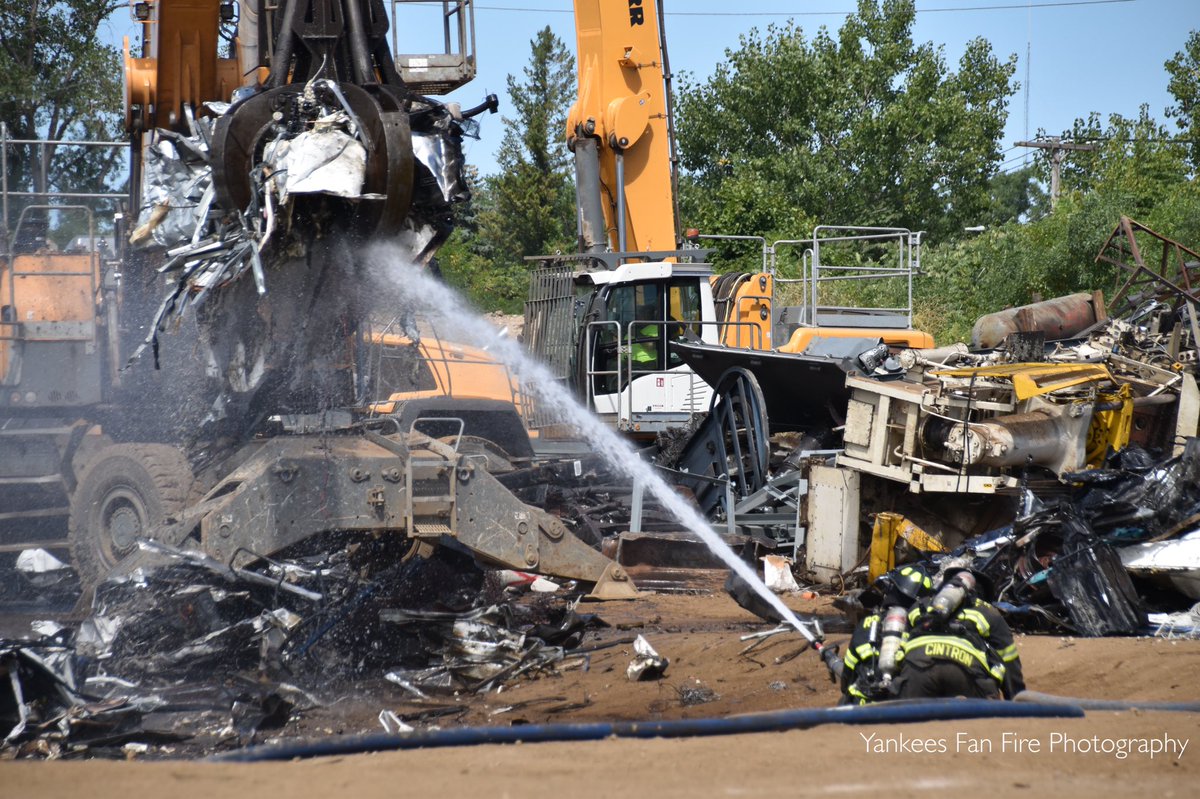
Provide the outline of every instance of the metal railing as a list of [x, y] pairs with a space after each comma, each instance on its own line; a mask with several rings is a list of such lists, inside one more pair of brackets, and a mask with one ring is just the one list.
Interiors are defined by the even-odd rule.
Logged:
[[[390, 0], [392, 21], [392, 50], [398, 72], [409, 87], [423, 94], [444, 95], [472, 80], [476, 73], [476, 51], [473, 0]], [[424, 7], [424, 11], [435, 12], [440, 5], [443, 53], [404, 54], [400, 52], [399, 33], [402, 27], [407, 31], [414, 30], [413, 20], [406, 16], [401, 26], [400, 8], [411, 15], [413, 7]]]
[[96, 192], [57, 190], [51, 191], [15, 190], [11, 185], [12, 178], [9, 167], [9, 148], [18, 146], [36, 148], [39, 157], [30, 161], [38, 171], [37, 183], [48, 188], [51, 153], [62, 147], [104, 148], [127, 149], [130, 142], [83, 141], [10, 138], [7, 124], [0, 120], [0, 231], [7, 235], [11, 203], [14, 198], [31, 201], [76, 200], [97, 200], [122, 201], [128, 198], [127, 192]]
[[[809, 326], [834, 325], [884, 327], [912, 327], [913, 278], [920, 273], [920, 251], [923, 232], [897, 228], [845, 225], [822, 225], [816, 227], [811, 239], [791, 239], [774, 241], [768, 248], [770, 268], [776, 283], [782, 286], [798, 285], [801, 290], [802, 324]], [[880, 284], [888, 281], [899, 284], [893, 294], [903, 295], [903, 305], [844, 305], [827, 300], [837, 284], [874, 282]], [[895, 248], [885, 259], [857, 264], [834, 263], [823, 259], [822, 246], [828, 251], [831, 245], [862, 245]], [[800, 256], [800, 276], [795, 278], [779, 277], [779, 251], [792, 247], [803, 247]]]
[[539, 268], [531, 274], [529, 293], [525, 305], [523, 337], [527, 349], [550, 368], [556, 378], [566, 379], [569, 375], [577, 339], [574, 318], [574, 265], [567, 264]]
[[[638, 368], [633, 356], [634, 330], [649, 325], [661, 325], [665, 328], [681, 326], [701, 331], [707, 326], [716, 327], [719, 341], [729, 328], [748, 328], [750, 332], [747, 338], [755, 349], [762, 349], [762, 327], [753, 322], [658, 319], [626, 321], [624, 332], [618, 319], [588, 323], [585, 333], [585, 351], [589, 360], [585, 374], [587, 406], [598, 412], [610, 412], [597, 406], [598, 397], [616, 395], [615, 413], [619, 421], [632, 423], [651, 418], [657, 414], [693, 415], [707, 412], [711, 392], [707, 383], [693, 371], [679, 369], [683, 364], [670, 366], [668, 351], [663, 351], [661, 368]], [[688, 381], [687, 403], [679, 407], [663, 411], [639, 412], [634, 410], [633, 401], [634, 380], [651, 375], [660, 375], [671, 379]], [[610, 339], [604, 342], [604, 346], [612, 347], [617, 357], [613, 369], [596, 369], [597, 334], [605, 328], [611, 328]], [[615, 377], [616, 386], [615, 391], [598, 393], [596, 389], [597, 378]], [[664, 340], [658, 337], [654, 343], [661, 347]]]
[[[853, 316], [865, 317], [869, 326], [901, 326], [888, 323], [888, 317], [902, 317], [904, 327], [911, 327], [913, 298], [912, 279], [919, 272], [921, 232], [914, 233], [908, 229], [859, 226], [816, 226], [813, 235], [813, 252], [811, 264], [810, 319], [813, 324], [847, 324]], [[827, 305], [821, 303], [821, 288], [831, 283], [841, 281], [877, 281], [881, 280], [899, 280], [904, 282], [906, 302], [902, 307], [879, 307]], [[822, 263], [821, 248], [834, 243], [862, 243], [866, 242], [887, 243], [894, 242], [896, 246], [896, 266], [842, 265]], [[856, 234], [823, 237], [822, 233], [835, 233], [860, 231]]]

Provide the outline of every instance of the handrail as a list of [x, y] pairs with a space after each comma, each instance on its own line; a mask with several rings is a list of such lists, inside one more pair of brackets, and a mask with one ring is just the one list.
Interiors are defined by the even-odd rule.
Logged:
[[6, 122], [0, 121], [0, 232], [7, 233], [9, 216], [9, 197], [19, 198], [123, 200], [129, 196], [126, 192], [17, 191], [9, 189], [8, 158], [8, 149], [10, 145], [37, 147], [41, 152], [41, 170], [44, 177], [47, 168], [46, 148], [52, 145], [56, 148], [62, 147], [109, 148], [129, 148], [130, 141], [66, 140], [13, 138], [9, 136], [9, 130]]
[[[902, 228], [849, 225], [817, 225], [813, 232], [812, 265], [808, 274], [810, 284], [805, 311], [810, 324], [815, 324], [820, 314], [847, 311], [858, 311], [865, 315], [895, 314], [903, 316], [907, 326], [911, 327], [913, 315], [913, 278], [919, 271], [921, 233]], [[820, 304], [820, 285], [836, 282], [894, 280], [905, 280], [907, 307], [860, 307], [825, 305]], [[821, 245], [842, 242], [860, 242], [865, 241], [894, 242], [896, 246], [896, 266], [821, 264]], [[821, 235], [828, 232], [839, 233], [850, 230], [853, 235]]]

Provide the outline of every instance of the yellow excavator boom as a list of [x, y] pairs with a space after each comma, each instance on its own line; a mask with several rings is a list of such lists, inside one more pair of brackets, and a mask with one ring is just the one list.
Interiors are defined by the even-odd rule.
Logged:
[[654, 0], [574, 0], [577, 42], [578, 98], [569, 111], [566, 134], [576, 159], [585, 249], [633, 252], [673, 250], [677, 245], [667, 94], [659, 14]]

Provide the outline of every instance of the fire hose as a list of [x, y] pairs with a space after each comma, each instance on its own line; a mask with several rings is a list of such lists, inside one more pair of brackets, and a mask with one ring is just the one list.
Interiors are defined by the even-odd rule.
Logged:
[[210, 757], [211, 761], [250, 762], [428, 748], [504, 743], [558, 742], [600, 740], [611, 737], [634, 738], [681, 738], [805, 729], [826, 724], [884, 724], [984, 718], [1081, 718], [1084, 710], [1072, 705], [1002, 702], [977, 699], [938, 699], [890, 702], [870, 705], [796, 709], [716, 718], [615, 722], [536, 724], [507, 727], [469, 727], [397, 733], [381, 733], [294, 742], [251, 747]]

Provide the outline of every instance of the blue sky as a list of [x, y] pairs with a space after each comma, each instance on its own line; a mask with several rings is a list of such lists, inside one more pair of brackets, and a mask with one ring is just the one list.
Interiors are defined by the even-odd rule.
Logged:
[[[954, 67], [968, 40], [983, 35], [999, 56], [1018, 55], [1017, 80], [1025, 84], [1027, 42], [1030, 51], [1028, 132], [1032, 137], [1039, 128], [1058, 134], [1089, 113], [1134, 115], [1143, 102], [1160, 121], [1170, 100], [1163, 63], [1182, 47], [1190, 30], [1200, 28], [1200, 0], [923, 0], [918, 0], [915, 39], [942, 45], [947, 62]], [[857, 4], [852, 0], [664, 0], [669, 54], [674, 71], [707, 76], [743, 33], [794, 17], [810, 37], [822, 24], [835, 31]], [[530, 39], [546, 24], [574, 50], [572, 6], [568, 0], [476, 0], [476, 38], [479, 69], [476, 80], [449, 96], [466, 106], [475, 105], [490, 91], [501, 96], [501, 114], [509, 113], [505, 91], [507, 74], [519, 74], [528, 61]], [[495, 153], [502, 134], [500, 115], [484, 117], [481, 140], [468, 142], [466, 158], [485, 174], [496, 171]], [[1000, 149], [1007, 149], [1026, 135], [1025, 88], [1011, 100], [1008, 125]], [[133, 28], [123, 10], [110, 23], [114, 40]], [[417, 29], [423, 28], [429, 12], [418, 12]], [[1003, 158], [1016, 159], [1022, 151], [1014, 149]]]

